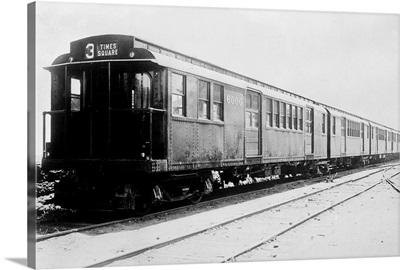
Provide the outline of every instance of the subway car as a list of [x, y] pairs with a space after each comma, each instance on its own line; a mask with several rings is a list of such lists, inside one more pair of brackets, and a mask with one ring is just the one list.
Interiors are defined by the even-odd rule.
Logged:
[[45, 68], [51, 73], [51, 110], [43, 113], [43, 150], [42, 169], [46, 172], [57, 172], [55, 202], [64, 207], [86, 208], [99, 205], [142, 213], [146, 213], [154, 204], [184, 200], [188, 200], [194, 203], [200, 201], [203, 195], [228, 185], [239, 185], [254, 178], [272, 179], [301, 174], [311, 176], [327, 173], [333, 168], [344, 166], [357, 166], [399, 157], [399, 131], [338, 109], [206, 62], [131, 36], [123, 35], [101, 35], [81, 39], [70, 43], [70, 52], [57, 57], [51, 65]]

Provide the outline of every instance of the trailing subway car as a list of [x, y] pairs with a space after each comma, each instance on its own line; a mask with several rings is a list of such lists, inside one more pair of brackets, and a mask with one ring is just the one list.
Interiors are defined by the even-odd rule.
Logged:
[[155, 203], [189, 200], [197, 203], [204, 195], [229, 184], [238, 185], [250, 177], [267, 177], [303, 174], [311, 176], [328, 172], [332, 167], [361, 165], [399, 157], [400, 143], [400, 132], [360, 117], [200, 60], [162, 47], [131, 36], [121, 35], [101, 35], [70, 42], [70, 52], [57, 57], [51, 65], [45, 68], [51, 73], [51, 110], [43, 113], [43, 149], [42, 170], [63, 172], [56, 182], [55, 201], [62, 206], [79, 208], [100, 205], [145, 212]]

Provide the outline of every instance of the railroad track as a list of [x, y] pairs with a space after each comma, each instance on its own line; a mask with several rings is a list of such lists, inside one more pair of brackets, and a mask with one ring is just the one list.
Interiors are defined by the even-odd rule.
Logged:
[[[280, 231], [275, 234], [260, 241], [252, 244], [244, 249], [238, 252], [236, 252], [229, 257], [222, 261], [224, 263], [229, 261], [233, 261], [246, 253], [250, 253], [254, 250], [274, 240], [278, 237], [292, 230], [306, 222], [311, 220], [332, 209], [366, 192], [380, 184], [384, 183], [384, 180], [390, 184], [388, 181], [399, 174], [399, 172], [392, 174], [388, 177], [385, 177], [387, 171], [395, 167], [394, 166], [387, 169], [383, 170], [381, 180], [377, 179], [368, 181], [364, 183], [357, 183], [354, 181], [349, 182], [351, 183], [346, 183], [338, 188], [343, 190], [334, 189], [334, 193], [329, 194], [321, 202], [323, 202], [320, 206], [320, 208], [313, 213], [284, 228]], [[345, 194], [342, 199], [340, 195], [337, 201], [332, 200], [333, 197], [337, 197], [338, 193], [339, 195]], [[330, 199], [334, 202], [329, 203]], [[322, 204], [326, 202], [326, 205]]]
[[[290, 199], [275, 205], [259, 208], [246, 214], [241, 214], [207, 227], [163, 241], [126, 252], [122, 255], [113, 256], [85, 267], [93, 267], [131, 265], [156, 264], [168, 262], [173, 263], [220, 263], [228, 262], [266, 243], [329, 210], [371, 189], [398, 174], [390, 169], [396, 166], [378, 169], [357, 179], [353, 179], [330, 185], [326, 188]], [[384, 173], [383, 177], [378, 173]]]
[[[207, 199], [195, 205], [185, 205], [177, 207], [171, 209], [169, 208], [146, 215], [146, 219], [150, 219], [155, 218], [158, 216], [169, 215], [191, 209], [194, 207], [199, 208], [212, 204], [218, 203], [228, 198], [233, 199], [244, 197], [250, 195], [256, 195], [257, 193], [261, 193], [270, 187], [258, 189], [255, 186], [258, 184], [249, 185], [250, 189], [250, 191], [245, 192], [241, 192], [237, 194], [233, 195], [224, 195], [220, 197]], [[104, 227], [110, 226], [122, 223], [133, 222], [139, 222], [143, 219], [140, 217], [130, 217], [126, 218], [108, 221], [95, 224], [83, 225], [83, 226], [78, 223], [76, 224], [76, 228], [69, 229], [49, 234], [37, 236], [36, 241], [39, 242], [44, 241], [49, 239], [66, 235], [73, 233], [79, 232], [83, 232], [99, 228]], [[305, 180], [298, 180], [301, 181], [305, 181], [308, 185], [327, 180], [327, 175], [319, 177]], [[337, 178], [345, 176], [349, 174], [354, 173], [357, 169], [341, 171], [336, 177]], [[394, 166], [386, 164], [378, 167], [383, 168]], [[364, 168], [367, 169], [376, 167], [376, 165], [369, 165]], [[69, 226], [74, 226], [74, 224], [70, 222]], [[261, 185], [265, 184], [267, 182], [262, 182]], [[289, 183], [283, 183], [286, 184], [291, 184]]]

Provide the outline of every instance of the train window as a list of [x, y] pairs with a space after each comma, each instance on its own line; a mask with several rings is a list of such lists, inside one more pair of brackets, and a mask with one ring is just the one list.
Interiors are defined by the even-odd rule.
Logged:
[[324, 114], [322, 114], [322, 133], [325, 134], [326, 132], [326, 115]]
[[209, 82], [201, 81], [200, 79], [199, 84], [199, 118], [208, 119], [210, 119], [210, 115], [209, 111], [210, 105], [210, 84]]
[[351, 134], [350, 135], [354, 137], [355, 135], [355, 127], [354, 122], [350, 122], [351, 124], [351, 128], [350, 132]]
[[132, 84], [132, 108], [135, 109], [139, 109], [148, 108], [149, 106], [150, 90], [151, 86], [151, 82], [150, 77], [148, 74], [144, 73], [138, 73], [134, 75], [133, 80], [134, 80]]
[[298, 117], [299, 125], [299, 130], [303, 130], [303, 108], [299, 108], [299, 113]]
[[361, 127], [360, 123], [356, 123], [355, 126], [356, 124], [356, 137], [361, 137]]
[[312, 113], [312, 109], [308, 109], [307, 107], [306, 112], [306, 133], [310, 133], [311, 135], [312, 131], [312, 123], [313, 121], [312, 116], [313, 118]]
[[346, 133], [346, 121], [343, 117], [341, 120], [341, 136], [344, 137], [345, 137]]
[[336, 135], [336, 117], [333, 116], [332, 119], [332, 134], [335, 135]]
[[362, 139], [362, 151], [365, 151], [365, 147], [364, 134], [364, 123], [362, 123], [361, 126], [361, 132], [360, 134], [362, 135], [360, 135]]
[[280, 103], [281, 105], [281, 126], [282, 128], [286, 128], [286, 104], [282, 102]]
[[293, 106], [293, 127], [296, 131], [298, 128], [298, 122], [297, 118], [298, 112], [298, 108], [297, 106]]
[[81, 105], [81, 81], [77, 79], [71, 78], [71, 110], [76, 111], [80, 111]]
[[354, 123], [350, 121], [350, 128], [351, 126], [350, 131], [350, 136], [354, 137], [355, 135], [354, 136], [355, 132], [355, 127]]
[[266, 117], [267, 125], [265, 125], [271, 127], [273, 126], [272, 111], [272, 99], [268, 98], [267, 97], [266, 104]]
[[348, 134], [346, 135], [351, 136], [352, 130], [351, 120], [350, 122], [348, 119], [347, 124]]
[[384, 133], [385, 131], [384, 135], [385, 137], [384, 136], [385, 144], [385, 150], [387, 150], [387, 132], [385, 129]]
[[153, 80], [152, 85], [153, 83], [153, 88], [151, 102], [150, 106], [156, 108], [162, 109], [164, 107], [163, 100], [164, 93], [163, 92], [163, 85], [165, 81], [165, 71], [161, 70], [162, 71], [157, 71], [153, 72]]
[[354, 122], [350, 122], [351, 126], [350, 124], [351, 128], [350, 130], [350, 134], [353, 138], [355, 135], [355, 126]]
[[252, 124], [251, 122], [252, 120], [252, 116], [251, 112], [246, 111], [246, 128], [251, 128]]
[[377, 128], [379, 136], [379, 138], [377, 139], [381, 140], [385, 140], [385, 131]]
[[172, 73], [172, 114], [174, 115], [185, 116], [186, 114], [185, 106], [186, 100], [186, 90], [185, 92], [186, 85], [185, 81], [186, 81], [184, 76], [178, 74]]
[[288, 103], [287, 108], [287, 117], [288, 125], [287, 125], [289, 129], [292, 129], [292, 120], [293, 122], [292, 113], [292, 105], [289, 105]]
[[394, 133], [392, 131], [391, 133], [391, 137], [392, 141], [391, 144], [391, 150], [393, 150], [393, 144], [395, 141]]
[[252, 98], [252, 107], [250, 107], [254, 110], [258, 110], [259, 108], [259, 97], [257, 95], [253, 95]]
[[279, 105], [279, 101], [274, 100], [274, 105], [273, 109], [274, 113], [274, 125], [275, 127], [279, 127], [279, 109], [280, 109]]
[[354, 123], [353, 121], [353, 126], [354, 132], [353, 136], [356, 137], [360, 137], [359, 132], [359, 125], [358, 123]]
[[356, 122], [351, 122], [352, 124], [352, 136], [355, 137], [360, 137], [359, 132], [359, 124], [355, 123]]
[[218, 120], [222, 121], [223, 119], [223, 86], [215, 84], [213, 86], [213, 120]]
[[258, 129], [259, 125], [259, 95], [257, 94], [247, 93], [246, 96], [246, 128], [254, 129]]
[[252, 102], [251, 98], [251, 94], [247, 93], [246, 96], [246, 109], [251, 109], [251, 102]]
[[259, 125], [258, 121], [259, 117], [258, 118], [258, 113], [254, 112], [252, 114], [252, 127], [258, 129]]

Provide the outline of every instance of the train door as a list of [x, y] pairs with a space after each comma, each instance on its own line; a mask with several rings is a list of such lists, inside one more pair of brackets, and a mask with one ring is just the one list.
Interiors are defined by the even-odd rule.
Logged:
[[341, 121], [341, 154], [345, 154], [346, 152], [346, 118], [342, 118]]
[[387, 139], [387, 132], [385, 129], [384, 134], [385, 148], [385, 153], [388, 149], [387, 147], [388, 145], [387, 141], [388, 143]]
[[89, 158], [106, 158], [109, 152], [109, 138], [110, 132], [109, 128], [110, 124], [109, 105], [111, 90], [109, 82], [109, 76], [110, 70], [109, 63], [100, 63], [102, 64], [95, 65], [86, 71], [87, 77], [84, 81], [84, 86], [87, 97], [87, 103], [89, 122], [88, 128], [89, 148]]
[[260, 129], [261, 131], [260, 122], [260, 94], [252, 91], [247, 91], [246, 96], [246, 118], [245, 123], [246, 121], [245, 145], [245, 152], [246, 156], [255, 156], [260, 155]]
[[165, 80], [166, 72], [162, 70], [156, 71], [151, 70], [146, 72], [134, 72], [129, 74], [129, 94], [131, 103], [132, 117], [131, 121], [132, 125], [132, 132], [129, 140], [133, 142], [133, 158], [150, 159], [161, 159], [165, 157], [164, 141], [165, 119], [165, 112], [163, 109], [163, 101], [162, 84]]
[[369, 132], [369, 155], [371, 155], [372, 151], [372, 147], [373, 131], [372, 126], [369, 124], [367, 128], [368, 128]]
[[332, 128], [335, 128], [336, 124], [332, 124], [336, 121], [334, 117], [333, 116], [333, 120], [331, 117], [332, 117], [330, 112], [327, 109], [327, 158], [330, 159], [331, 157], [331, 147], [332, 143], [331, 142], [332, 132]]
[[364, 123], [361, 123], [361, 131], [360, 133], [362, 141], [362, 152], [366, 151], [365, 150], [365, 144], [364, 129]]
[[307, 106], [306, 111], [305, 126], [306, 130], [305, 139], [305, 151], [306, 155], [313, 155], [314, 153], [314, 112], [313, 108], [308, 108]]
[[393, 144], [395, 139], [394, 134], [393, 132], [390, 133], [391, 141], [391, 147], [392, 153], [394, 149]]

